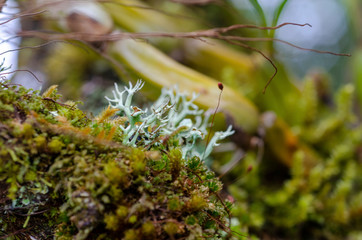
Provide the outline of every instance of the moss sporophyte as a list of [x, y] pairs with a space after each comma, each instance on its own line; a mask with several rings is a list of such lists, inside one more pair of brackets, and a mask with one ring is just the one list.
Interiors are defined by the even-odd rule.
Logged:
[[233, 133], [230, 126], [226, 132], [216, 132], [210, 141], [205, 153], [199, 152], [195, 149], [196, 141], [205, 138], [208, 116], [201, 118], [202, 111], [194, 104], [195, 94], [189, 99], [175, 87], [171, 89], [163, 89], [160, 98], [147, 111], [132, 105], [132, 97], [144, 84], [139, 80], [135, 86], [131, 84], [121, 92], [116, 85], [113, 99], [108, 99], [111, 106], [94, 118], [88, 117], [71, 102], [61, 103], [56, 87], [52, 87], [42, 95], [36, 92], [5, 82], [0, 83], [0, 194], [1, 198], [0, 217], [0, 238], [15, 239], [23, 238], [48, 239], [166, 239], [221, 239], [228, 235], [230, 202], [222, 201], [218, 193], [223, 185], [204, 164], [200, 156], [208, 156], [217, 142]]

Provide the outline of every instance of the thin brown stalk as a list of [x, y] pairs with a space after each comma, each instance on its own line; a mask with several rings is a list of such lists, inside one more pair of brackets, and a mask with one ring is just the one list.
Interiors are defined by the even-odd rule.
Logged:
[[216, 28], [220, 33], [225, 33], [229, 31], [238, 29], [249, 28], [261, 30], [275, 30], [288, 25], [299, 26], [304, 27], [302, 26], [307, 26], [312, 27], [311, 25], [307, 23], [303, 24], [294, 23], [290, 22], [287, 22], [283, 23], [273, 27], [263, 27], [255, 25], [245, 24], [238, 24], [232, 25], [228, 27]]
[[[79, 44], [72, 43], [67, 41], [59, 40], [51, 40], [51, 41], [41, 44], [34, 46], [26, 46], [15, 49], [8, 50], [0, 53], [0, 55], [1, 55], [11, 52], [18, 51], [26, 49], [36, 49], [49, 45], [53, 43], [61, 42], [65, 43], [79, 46]], [[86, 51], [86, 49], [82, 48], [83, 49]]]
[[18, 72], [26, 72], [30, 74], [40, 83], [42, 83], [42, 81], [40, 81], [34, 73], [29, 70], [23, 69], [19, 69], [9, 72], [4, 72], [0, 73], [0, 76], [11, 74]]
[[5, 5], [6, 0], [0, 0], [0, 11], [1, 13], [2, 9], [6, 4]]
[[207, 139], [204, 152], [203, 153], [202, 160], [204, 157], [204, 155], [207, 147], [209, 143], [211, 132], [212, 134], [212, 129], [214, 122], [215, 116], [218, 110], [220, 104], [222, 92], [223, 92], [223, 87], [222, 83], [220, 83], [218, 84], [220, 91], [218, 99], [217, 106], [214, 112], [212, 119], [211, 124], [209, 128], [209, 133], [208, 131]]
[[230, 43], [231, 44], [240, 46], [247, 49], [258, 52], [261, 55], [271, 64], [274, 69], [274, 73], [273, 74], [268, 81], [264, 87], [263, 92], [264, 95], [265, 93], [267, 88], [270, 84], [276, 75], [278, 71], [278, 69], [272, 60], [267, 56], [260, 50], [243, 43], [237, 42], [231, 40], [225, 39], [225, 41]]
[[45, 12], [43, 9], [42, 11], [34, 12], [26, 13], [22, 13], [16, 14], [12, 17], [6, 20], [7, 21], [0, 22], [0, 25], [3, 25], [12, 21], [19, 18], [28, 17], [32, 17], [38, 15], [39, 15]]
[[323, 54], [329, 54], [337, 56], [350, 56], [350, 54], [340, 53], [336, 53], [329, 51], [323, 51], [314, 49], [304, 48], [280, 39], [270, 38], [251, 38], [232, 35], [222, 35], [228, 32], [234, 30], [246, 28], [253, 28], [261, 30], [275, 30], [288, 25], [299, 26], [301, 27], [306, 26], [312, 27], [309, 23], [302, 24], [288, 22], [272, 27], [261, 27], [254, 25], [250, 25], [238, 24], [220, 28], [215, 28], [190, 32], [175, 32], [171, 33], [163, 32], [141, 33], [133, 33], [125, 32], [102, 35], [96, 35], [88, 33], [51, 33], [35, 31], [24, 31], [19, 33], [19, 36], [26, 37], [36, 37], [47, 40], [77, 40], [87, 42], [94, 42], [115, 41], [125, 39], [142, 39], [166, 37], [167, 38], [186, 38], [202, 40], [205, 38], [215, 39], [227, 42], [233, 45], [239, 46], [259, 53], [261, 55], [271, 64], [274, 69], [274, 72], [266, 84], [263, 90], [263, 94], [265, 93], [267, 88], [277, 74], [278, 70], [273, 60], [260, 50], [254, 47], [245, 44], [245, 42], [258, 41], [271, 41], [280, 42], [298, 49]]
[[235, 36], [226, 36], [222, 38], [224, 38], [231, 39], [229, 40], [242, 41], [252, 42], [259, 41], [259, 42], [268, 41], [280, 42], [282, 43], [301, 50], [314, 52], [322, 54], [328, 54], [338, 56], [346, 56], [350, 57], [351, 55], [352, 54], [338, 53], [337, 53], [329, 51], [324, 51], [313, 49], [301, 47], [284, 40], [273, 38], [251, 38]]
[[34, 227], [30, 227], [25, 229], [20, 229], [16, 231], [11, 233], [4, 236], [1, 236], [0, 239], [9, 239], [11, 237], [16, 235], [20, 233], [24, 233], [29, 231]]
[[218, 0], [171, 0], [172, 2], [179, 3], [186, 5], [205, 5], [213, 3], [222, 3], [222, 1]]

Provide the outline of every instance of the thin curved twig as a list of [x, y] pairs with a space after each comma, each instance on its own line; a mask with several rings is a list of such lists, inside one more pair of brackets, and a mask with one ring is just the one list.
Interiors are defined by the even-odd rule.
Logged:
[[4, 72], [0, 73], [0, 76], [11, 74], [18, 72], [27, 72], [33, 76], [39, 83], [44, 83], [38, 79], [38, 78], [32, 71], [24, 69], [18, 69], [10, 72]]
[[301, 24], [289, 22], [286, 22], [273, 27], [261, 27], [254, 25], [248, 25], [240, 24], [232, 25], [227, 27], [215, 28], [190, 32], [177, 32], [169, 33], [165, 32], [139, 33], [134, 33], [124, 32], [102, 35], [96, 35], [88, 33], [51, 33], [35, 31], [24, 31], [19, 33], [19, 36], [26, 37], [36, 37], [48, 40], [76, 40], [88, 42], [116, 41], [124, 39], [142, 39], [166, 37], [167, 38], [185, 38], [201, 40], [208, 38], [220, 40], [227, 42], [233, 45], [239, 46], [259, 53], [261, 55], [271, 64], [274, 69], [274, 72], [266, 84], [263, 90], [263, 94], [265, 94], [266, 90], [278, 72], [278, 69], [273, 60], [260, 50], [244, 43], [245, 42], [260, 41], [273, 41], [282, 43], [301, 50], [314, 52], [322, 54], [329, 54], [337, 56], [351, 56], [350, 54], [340, 53], [336, 53], [329, 51], [323, 51], [314, 49], [304, 48], [283, 40], [274, 38], [251, 38], [232, 35], [222, 35], [233, 30], [248, 28], [252, 28], [262, 30], [275, 30], [288, 25], [299, 26], [301, 27], [306, 26], [312, 27], [309, 23]]
[[297, 45], [291, 43], [287, 41], [275, 38], [252, 38], [233, 36], [225, 36], [225, 38], [227, 38], [231, 40], [242, 41], [246, 41], [251, 42], [258, 41], [260, 42], [265, 41], [269, 41], [280, 42], [284, 44], [288, 45], [297, 49], [301, 50], [314, 52], [322, 54], [328, 54], [338, 56], [346, 56], [350, 57], [351, 55], [352, 54], [341, 53], [337, 53], [329, 51], [325, 51], [314, 49], [301, 47]]
[[249, 28], [261, 30], [275, 30], [288, 25], [299, 26], [304, 27], [302, 26], [306, 26], [313, 27], [309, 23], [301, 24], [289, 22], [284, 22], [286, 23], [283, 23], [273, 27], [263, 27], [255, 25], [245, 24], [238, 24], [232, 25], [228, 27], [216, 28], [217, 31], [219, 28], [219, 32], [224, 33], [228, 32], [229, 31], [238, 29]]
[[53, 43], [56, 43], [60, 42], [73, 45], [81, 48], [82, 49], [87, 53], [89, 53], [89, 51], [84, 47], [76, 43], [67, 41], [65, 40], [51, 40], [51, 41], [41, 44], [34, 46], [26, 46], [15, 49], [8, 50], [0, 53], [0, 55], [2, 55], [10, 52], [19, 51], [27, 49], [35, 49], [43, 47], [49, 45]]

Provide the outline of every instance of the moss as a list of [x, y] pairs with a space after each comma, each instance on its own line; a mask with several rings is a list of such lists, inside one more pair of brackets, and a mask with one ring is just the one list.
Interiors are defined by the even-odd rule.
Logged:
[[177, 196], [173, 198], [168, 201], [168, 209], [172, 211], [181, 210], [181, 204], [179, 199]]
[[129, 156], [131, 160], [131, 163], [130, 163], [133, 170], [133, 174], [136, 175], [138, 175], [144, 173], [146, 169], [146, 163], [144, 151], [141, 151], [143, 150], [136, 148], [132, 148]]
[[150, 221], [148, 221], [142, 224], [142, 235], [148, 237], [148, 238], [152, 238], [156, 233], [155, 231], [155, 227], [153, 223]]
[[[72, 103], [63, 103], [59, 101], [60, 96], [53, 87], [42, 96], [21, 87], [13, 87], [7, 83], [1, 83], [0, 88], [0, 107], [5, 110], [0, 112], [0, 152], [1, 156], [0, 181], [5, 198], [0, 216], [2, 223], [0, 237], [20, 233], [42, 239], [44, 234], [55, 239], [168, 239], [172, 237], [176, 239], [197, 239], [209, 234], [210, 221], [215, 223], [215, 234], [207, 239], [218, 239], [225, 235], [223, 229], [219, 224], [227, 224], [227, 212], [222, 202], [215, 199], [215, 192], [219, 191], [221, 184], [198, 158], [184, 159], [176, 140], [174, 146], [153, 146], [151, 151], [136, 147], [124, 146], [120, 136], [119, 119], [114, 117], [108, 112], [94, 118], [89, 118]], [[28, 225], [23, 228], [24, 222]]]
[[[233, 215], [237, 217], [242, 227], [248, 227], [252, 232], [261, 236], [265, 234], [268, 238], [303, 239], [343, 239], [351, 232], [360, 231], [362, 220], [361, 202], [356, 204], [360, 197], [362, 176], [361, 157], [362, 127], [361, 122], [357, 120], [352, 108], [353, 90], [352, 85], [346, 85], [335, 94], [335, 105], [321, 101], [316, 94], [318, 89], [314, 81], [306, 81], [305, 92], [296, 107], [302, 110], [301, 121], [293, 127], [301, 142], [311, 149], [318, 157], [318, 161], [311, 165], [303, 149], [295, 152], [292, 161], [291, 168], [284, 168], [276, 163], [274, 159], [267, 155], [263, 158], [263, 164], [255, 164], [255, 158], [250, 153], [239, 166], [232, 170], [234, 177], [239, 179], [233, 184], [229, 185], [228, 189], [237, 202], [232, 211]], [[254, 166], [252, 171], [240, 178], [240, 172], [246, 172], [250, 165]], [[268, 174], [266, 168], [271, 168], [275, 171]], [[279, 167], [273, 169], [273, 164]], [[195, 161], [192, 165], [197, 165]]]
[[126, 231], [123, 240], [138, 240], [140, 239], [139, 235], [136, 230], [132, 229], [130, 229]]
[[206, 206], [206, 202], [204, 198], [201, 196], [197, 194], [196, 194], [191, 197], [191, 199], [187, 202], [187, 206], [190, 211], [196, 211], [200, 209], [202, 209]]
[[127, 216], [128, 212], [128, 208], [125, 206], [119, 206], [116, 211], [117, 216], [121, 219], [123, 219]]
[[109, 214], [104, 216], [104, 222], [106, 225], [106, 229], [113, 230], [113, 231], [117, 230], [120, 223], [120, 222], [117, 216], [113, 214]]
[[48, 144], [49, 151], [53, 153], [59, 153], [64, 145], [61, 141], [55, 138], [56, 139], [52, 139]]

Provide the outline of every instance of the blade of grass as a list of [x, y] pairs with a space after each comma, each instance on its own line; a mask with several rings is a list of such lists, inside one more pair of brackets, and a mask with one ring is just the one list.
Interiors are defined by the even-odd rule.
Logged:
[[[272, 26], [276, 26], [280, 17], [281, 13], [283, 10], [285, 6], [288, 1], [289, 0], [283, 0], [275, 11], [273, 17]], [[269, 51], [272, 55], [274, 53], [273, 42], [270, 42], [268, 47], [269, 49]], [[270, 31], [269, 36], [272, 38], [274, 38], [275, 34], [275, 30], [271, 30], [273, 31]]]
[[283, 10], [285, 6], [288, 1], [289, 0], [284, 0], [275, 11], [274, 14], [273, 20], [272, 22], [272, 26], [276, 26], [278, 22], [280, 15]]
[[266, 17], [265, 16], [264, 12], [262, 8], [257, 0], [249, 0], [249, 1], [253, 6], [259, 15], [259, 18], [260, 16], [262, 26], [266, 27], [267, 25]]

